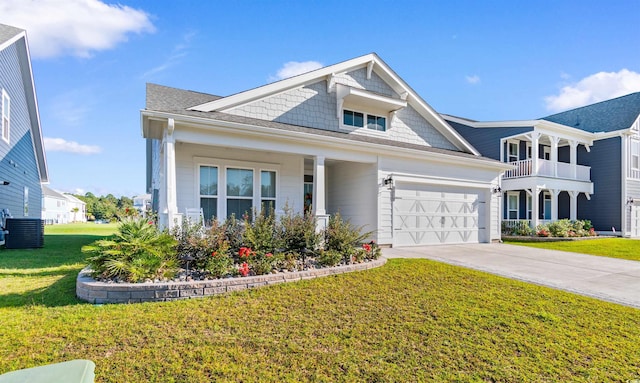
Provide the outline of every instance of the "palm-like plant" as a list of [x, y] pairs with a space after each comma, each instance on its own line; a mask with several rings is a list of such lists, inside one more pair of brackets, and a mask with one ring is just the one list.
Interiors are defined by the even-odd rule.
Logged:
[[178, 267], [177, 253], [175, 249], [177, 242], [171, 235], [158, 231], [155, 225], [149, 223], [143, 219], [128, 219], [121, 223], [116, 234], [110, 238], [96, 241], [90, 245], [84, 246], [81, 251], [89, 255], [87, 259], [95, 277], [108, 278], [116, 278], [131, 282], [137, 282], [157, 278], [169, 278], [176, 274]]

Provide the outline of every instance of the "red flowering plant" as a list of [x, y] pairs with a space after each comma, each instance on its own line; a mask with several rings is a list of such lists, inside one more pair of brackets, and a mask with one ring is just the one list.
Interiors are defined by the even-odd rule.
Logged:
[[249, 276], [250, 270], [249, 266], [247, 262], [243, 262], [239, 267], [238, 270], [239, 274], [243, 277]]
[[372, 240], [368, 243], [363, 243], [362, 247], [365, 253], [364, 255], [364, 259], [369, 260], [373, 260], [378, 259], [381, 255], [381, 250], [374, 240]]

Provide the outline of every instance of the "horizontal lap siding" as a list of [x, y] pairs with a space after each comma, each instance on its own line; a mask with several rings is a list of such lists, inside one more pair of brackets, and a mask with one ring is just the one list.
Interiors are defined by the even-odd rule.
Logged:
[[578, 219], [590, 219], [596, 230], [603, 231], [609, 231], [614, 227], [617, 231], [621, 230], [622, 219], [621, 214], [621, 142], [619, 137], [596, 141], [588, 154], [582, 145], [578, 147], [578, 163], [591, 167], [591, 178], [594, 185], [594, 193], [589, 201], [581, 194], [578, 200]]
[[328, 214], [340, 213], [343, 218], [347, 218], [356, 226], [364, 226], [364, 231], [377, 231], [377, 192], [378, 186], [376, 164], [368, 164], [344, 162], [338, 162], [330, 166], [327, 170], [327, 210]]
[[[27, 98], [24, 88], [21, 64], [17, 48], [14, 44], [0, 51], [0, 90], [4, 89], [10, 97], [10, 140], [8, 144], [0, 138], [0, 181], [10, 181], [10, 186], [0, 186], [0, 209], [8, 208], [15, 219], [24, 217], [24, 186], [29, 187], [28, 218], [40, 218], [42, 206], [42, 193], [36, 158], [31, 135], [31, 121]], [[24, 62], [22, 66], [28, 72], [28, 63]]]

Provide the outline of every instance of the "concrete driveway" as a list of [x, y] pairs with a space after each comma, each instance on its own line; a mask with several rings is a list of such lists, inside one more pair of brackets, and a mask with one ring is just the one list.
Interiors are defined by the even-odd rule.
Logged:
[[383, 255], [387, 258], [424, 258], [483, 271], [510, 278], [546, 286], [633, 307], [640, 308], [640, 262], [559, 251], [537, 249], [521, 246], [502, 244], [464, 244], [462, 245], [451, 245], [393, 248], [383, 249]]

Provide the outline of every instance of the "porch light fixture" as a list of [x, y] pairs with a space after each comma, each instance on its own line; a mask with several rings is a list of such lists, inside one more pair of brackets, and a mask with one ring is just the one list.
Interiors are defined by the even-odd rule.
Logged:
[[628, 205], [632, 205], [634, 203], [634, 199], [631, 197], [627, 197], [626, 204]]
[[494, 188], [493, 186], [492, 193], [495, 194], [501, 194], [502, 192], [502, 188], [499, 186], [495, 186]]
[[393, 182], [392, 175], [389, 175], [383, 180], [383, 184], [389, 188], [393, 187]]

